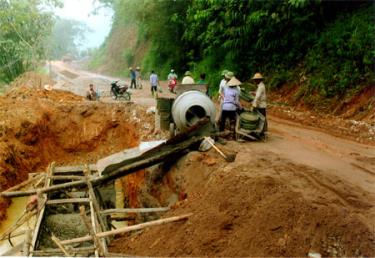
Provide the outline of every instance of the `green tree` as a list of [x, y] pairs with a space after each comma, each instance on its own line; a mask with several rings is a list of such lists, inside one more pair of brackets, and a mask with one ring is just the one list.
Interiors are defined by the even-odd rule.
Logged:
[[31, 68], [35, 68], [40, 60], [45, 57], [45, 39], [49, 34], [52, 26], [53, 18], [52, 14], [43, 10], [43, 7], [50, 5], [59, 5], [59, 1], [37, 0], [14, 0], [10, 1], [4, 0], [0, 0], [0, 80], [8, 82], [12, 80], [20, 74]]
[[53, 59], [61, 59], [65, 55], [69, 54], [73, 56], [79, 56], [79, 46], [83, 43], [86, 38], [85, 36], [86, 32], [90, 31], [89, 27], [84, 23], [79, 21], [68, 19], [57, 18], [53, 26], [51, 36], [47, 39], [48, 51], [48, 58]]

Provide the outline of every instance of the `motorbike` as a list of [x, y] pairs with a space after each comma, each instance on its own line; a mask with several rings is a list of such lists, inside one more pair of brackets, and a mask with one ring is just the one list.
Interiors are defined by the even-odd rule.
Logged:
[[174, 78], [170, 80], [169, 80], [168, 84], [168, 88], [170, 92], [175, 93], [175, 87], [177, 84], [177, 80], [178, 79]]
[[130, 101], [131, 97], [131, 93], [130, 93], [128, 85], [119, 85], [119, 81], [115, 81], [111, 83], [111, 89], [110, 94], [112, 98], [112, 99], [117, 100], [117, 99], [119, 100], [124, 99], [122, 100]]

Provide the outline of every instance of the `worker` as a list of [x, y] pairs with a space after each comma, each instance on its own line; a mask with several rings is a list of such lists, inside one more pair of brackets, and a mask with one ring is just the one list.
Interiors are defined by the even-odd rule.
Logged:
[[221, 76], [223, 77], [221, 81], [220, 80], [219, 91], [219, 99], [220, 101], [222, 90], [223, 92], [223, 89], [227, 83], [228, 81], [228, 80], [225, 75], [229, 72], [229, 71], [225, 69], [225, 70], [222, 71]]
[[159, 83], [157, 74], [153, 71], [152, 70], [150, 77], [150, 79], [151, 91], [153, 97], [157, 91], [157, 88]]
[[139, 66], [137, 67], [136, 68], [136, 72], [135, 70], [136, 78], [136, 87], [139, 87], [137, 88], [142, 89], [142, 83], [141, 70]]
[[171, 69], [170, 73], [169, 73], [167, 78], [168, 80], [168, 88], [170, 92], [175, 92], [175, 88], [177, 84], [177, 79], [178, 77], [174, 70], [175, 69]]
[[93, 84], [90, 84], [89, 86], [89, 90], [87, 91], [86, 98], [89, 100], [96, 100], [97, 96], [96, 92], [95, 92]]
[[262, 137], [264, 138], [268, 128], [267, 129], [266, 109], [267, 105], [266, 100], [266, 90], [264, 82], [264, 77], [260, 74], [262, 73], [255, 73], [255, 74], [252, 79], [255, 83], [257, 86], [255, 97], [252, 103], [252, 110], [256, 110], [260, 112], [265, 118], [265, 122], [261, 136]]
[[195, 84], [195, 82], [191, 75], [190, 71], [186, 71], [185, 74], [185, 75], [182, 80], [181, 84]]
[[241, 85], [241, 83], [237, 78], [233, 76], [228, 82], [224, 88], [221, 94], [222, 100], [222, 106], [221, 117], [220, 121], [219, 128], [220, 131], [224, 131], [227, 118], [229, 118], [231, 123], [231, 127], [234, 132], [234, 126], [236, 118], [237, 110], [241, 110], [242, 109], [241, 105], [239, 101], [239, 93], [237, 89], [237, 86]]
[[131, 81], [130, 88], [133, 88], [133, 85], [135, 90], [136, 88], [136, 74], [133, 68], [131, 67], [129, 68]]
[[173, 80], [177, 80], [178, 78], [177, 74], [176, 74], [174, 69], [171, 69], [169, 74], [168, 75], [167, 79], [169, 80], [167, 81]]

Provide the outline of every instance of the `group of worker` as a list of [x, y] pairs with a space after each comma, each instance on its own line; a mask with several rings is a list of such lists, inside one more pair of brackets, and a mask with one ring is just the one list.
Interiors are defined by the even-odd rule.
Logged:
[[[219, 130], [222, 131], [224, 130], [227, 119], [230, 119], [230, 124], [234, 124], [236, 119], [237, 113], [242, 111], [243, 109], [239, 100], [241, 90], [240, 86], [242, 83], [235, 77], [233, 72], [227, 70], [223, 70], [222, 73], [223, 78], [220, 83], [219, 88], [219, 96], [221, 111], [219, 122]], [[259, 111], [266, 119], [266, 91], [264, 81], [264, 77], [260, 73], [256, 73], [252, 78], [252, 79], [257, 86], [257, 88], [254, 99], [251, 106], [250, 111]], [[267, 120], [265, 120], [265, 124], [260, 136], [264, 138], [267, 131]]]

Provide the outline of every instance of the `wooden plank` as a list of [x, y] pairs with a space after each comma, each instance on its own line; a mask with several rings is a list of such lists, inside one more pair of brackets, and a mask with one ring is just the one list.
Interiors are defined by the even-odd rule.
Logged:
[[[42, 204], [41, 202], [43, 201], [38, 198], [38, 216], [35, 226], [34, 230], [31, 244], [32, 248], [33, 251], [36, 247], [37, 240], [40, 232], [41, 223], [42, 223], [45, 211], [45, 204], [47, 200], [47, 194], [44, 194], [43, 197], [44, 199]], [[49, 166], [47, 170], [46, 176], [45, 187], [49, 187], [51, 181], [49, 177], [50, 176], [54, 174], [55, 164], [55, 162], [52, 162]], [[39, 191], [38, 190], [38, 197], [43, 193]]]
[[[160, 225], [172, 222], [181, 221], [179, 220], [184, 220], [193, 215], [194, 214], [190, 213], [184, 215], [171, 217], [169, 218], [161, 219], [144, 223], [139, 224], [131, 226], [127, 226], [119, 229], [103, 232], [96, 234], [98, 235], [96, 236], [101, 238], [123, 233], [134, 231], [153, 226]], [[84, 242], [88, 241], [92, 239], [91, 236], [83, 236], [85, 237], [81, 237], [62, 241], [62, 244], [66, 245], [67, 244], [71, 244]]]
[[[55, 170], [55, 174], [66, 173], [79, 172], [83, 173], [84, 167], [83, 165], [80, 165], [76, 166], [72, 166], [56, 167]], [[89, 166], [90, 170], [95, 171], [97, 171], [96, 164], [90, 164]]]
[[114, 209], [109, 209], [100, 211], [101, 214], [110, 215], [110, 214], [121, 213], [141, 213], [160, 212], [165, 212], [171, 209], [168, 207], [158, 207], [156, 208], [132, 208]]
[[84, 178], [84, 176], [78, 176], [69, 175], [65, 176], [51, 176], [51, 179], [54, 180], [83, 180]]
[[[90, 206], [92, 214], [96, 214], [92, 216], [94, 220], [93, 222], [94, 224], [97, 218], [97, 220], [99, 225], [99, 229], [98, 231], [102, 232], [106, 231], [107, 227], [106, 228], [107, 223], [106, 222], [103, 218], [100, 213], [100, 207], [95, 195], [92, 184], [90, 181], [90, 171], [89, 167], [85, 164], [84, 173], [88, 189], [90, 200]], [[105, 239], [103, 243], [103, 250], [99, 250], [104, 253], [100, 254], [100, 255], [104, 255], [107, 250], [106, 249], [106, 244], [109, 243], [109, 239]]]
[[[157, 164], [162, 162], [171, 157], [173, 157], [177, 154], [183, 151], [200, 142], [204, 138], [195, 136], [187, 140], [174, 144], [167, 145], [163, 144], [145, 153], [139, 157], [135, 161], [123, 166], [117, 167], [112, 170], [107, 174], [100, 177], [95, 177], [90, 179], [93, 186], [104, 184], [108, 182], [132, 173], [136, 172], [140, 170]], [[44, 193], [45, 192], [50, 192], [58, 190], [65, 189], [71, 187], [82, 187], [86, 185], [86, 180], [80, 180], [78, 181], [55, 185], [38, 190]], [[0, 196], [9, 198], [14, 197], [19, 197], [31, 195], [36, 194], [36, 190], [30, 190], [28, 191], [2, 192]]]
[[89, 203], [90, 201], [90, 199], [88, 198], [69, 198], [65, 199], [61, 199], [49, 200], [46, 202], [46, 205], [54, 205], [59, 204], [76, 203]]
[[[37, 250], [31, 251], [32, 254], [36, 256], [48, 255], [49, 256], [60, 256], [64, 253], [60, 250], [62, 249], [54, 248], [48, 248], [50, 249]], [[95, 251], [95, 247], [91, 246], [87, 247], [74, 248], [66, 247], [66, 248], [70, 253], [75, 254], [89, 254], [94, 252]]]
[[26, 230], [25, 238], [23, 247], [23, 251], [22, 252], [23, 256], [29, 256], [30, 252], [30, 247], [32, 239], [32, 230], [30, 229], [28, 230]]

